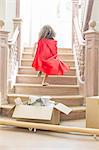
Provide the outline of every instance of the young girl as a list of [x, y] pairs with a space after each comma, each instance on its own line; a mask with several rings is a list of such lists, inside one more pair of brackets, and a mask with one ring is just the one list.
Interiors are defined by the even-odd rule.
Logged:
[[[65, 65], [62, 61], [60, 61], [57, 55], [57, 41], [53, 38], [55, 38], [55, 33], [51, 26], [47, 25], [43, 26], [39, 34], [39, 39], [38, 41], [36, 53], [34, 59], [32, 63], [32, 67], [34, 67], [38, 72], [39, 70], [39, 74], [40, 76], [43, 71], [45, 75], [42, 81], [42, 85], [45, 86], [49, 85], [48, 84], [46, 81], [48, 77], [48, 75], [63, 75], [64, 73], [69, 71], [69, 67], [66, 63]], [[35, 46], [36, 48], [36, 45]]]

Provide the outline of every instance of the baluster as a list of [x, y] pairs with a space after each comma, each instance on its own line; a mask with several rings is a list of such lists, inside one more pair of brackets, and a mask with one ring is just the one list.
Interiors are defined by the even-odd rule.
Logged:
[[8, 43], [8, 34], [9, 32], [3, 30], [4, 24], [4, 22], [2, 21], [0, 21], [0, 105], [2, 104], [6, 104], [7, 102], [7, 94], [8, 90], [7, 92], [8, 86], [8, 79], [7, 81], [8, 73], [8, 45], [7, 47]]

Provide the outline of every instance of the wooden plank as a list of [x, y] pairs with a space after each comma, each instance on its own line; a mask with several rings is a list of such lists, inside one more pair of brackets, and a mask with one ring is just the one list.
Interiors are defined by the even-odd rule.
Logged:
[[48, 130], [51, 131], [64, 133], [71, 132], [76, 133], [74, 132], [79, 133], [80, 133], [92, 135], [99, 135], [99, 129], [89, 128], [72, 127], [66, 126], [52, 125], [48, 124], [34, 123], [26, 122], [22, 121], [10, 120], [10, 119], [8, 120], [4, 119], [0, 119], [0, 125], [7, 125], [25, 128], [34, 129]]

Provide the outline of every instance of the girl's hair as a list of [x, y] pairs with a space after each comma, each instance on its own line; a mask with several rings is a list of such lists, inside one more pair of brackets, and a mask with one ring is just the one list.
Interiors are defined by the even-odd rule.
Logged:
[[49, 39], [53, 39], [54, 38], [56, 34], [50, 25], [46, 25], [42, 27], [39, 33], [39, 39], [43, 39], [44, 38]]

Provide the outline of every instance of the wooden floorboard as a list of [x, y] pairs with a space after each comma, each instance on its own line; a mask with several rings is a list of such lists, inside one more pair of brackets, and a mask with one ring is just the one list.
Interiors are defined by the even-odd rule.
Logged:
[[[67, 134], [51, 132], [38, 130], [37, 131], [36, 133], [28, 131], [27, 129], [23, 129], [19, 128], [4, 126], [0, 126], [0, 150], [90, 150], [99, 150], [99, 141], [97, 141], [91, 136], [87, 136], [76, 134]], [[62, 125], [77, 126], [81, 127], [85, 127], [85, 120], [78, 120], [74, 121], [69, 121], [61, 122]]]

